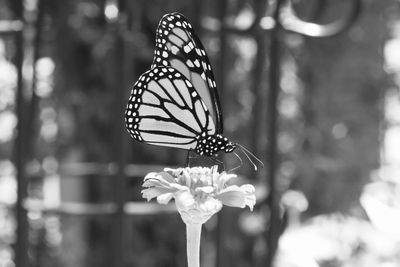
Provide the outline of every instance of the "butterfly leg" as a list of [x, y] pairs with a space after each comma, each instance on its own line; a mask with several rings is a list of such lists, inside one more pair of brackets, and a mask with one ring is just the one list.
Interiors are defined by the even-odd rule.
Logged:
[[192, 150], [188, 150], [186, 161], [186, 167], [190, 167], [190, 161], [191, 159], [195, 159], [199, 157], [197, 154], [194, 154], [193, 156]]
[[224, 172], [225, 170], [225, 168], [224, 163], [215, 156], [214, 156], [210, 158], [212, 160], [213, 164], [213, 165], [217, 165], [223, 168], [222, 169]]
[[186, 160], [186, 165], [185, 163], [186, 167], [189, 167], [190, 161], [190, 156], [191, 150], [188, 150]]

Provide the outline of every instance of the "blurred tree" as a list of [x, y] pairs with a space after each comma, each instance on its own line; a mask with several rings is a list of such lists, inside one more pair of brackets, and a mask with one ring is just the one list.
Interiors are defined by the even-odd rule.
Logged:
[[[336, 37], [320, 39], [306, 38], [297, 53], [297, 61], [299, 65], [299, 74], [303, 82], [304, 92], [302, 107], [304, 118], [304, 139], [295, 161], [299, 169], [299, 173], [294, 186], [304, 191], [310, 201], [309, 215], [336, 211], [348, 212], [358, 204], [362, 187], [370, 180], [370, 172], [379, 165], [379, 136], [382, 93], [388, 84], [388, 75], [383, 71], [382, 47], [387, 37], [388, 31], [386, 27], [385, 18], [375, 14], [384, 14], [388, 7], [388, 2], [366, 1], [362, 16], [349, 31]], [[340, 10], [330, 9], [331, 16], [340, 15]]]

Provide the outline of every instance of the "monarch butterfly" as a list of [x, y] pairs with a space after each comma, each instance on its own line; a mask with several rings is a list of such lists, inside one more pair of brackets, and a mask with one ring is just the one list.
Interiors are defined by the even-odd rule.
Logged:
[[228, 153], [233, 152], [238, 145], [232, 142], [222, 135], [222, 114], [214, 77], [208, 58], [202, 44], [188, 21], [182, 14], [175, 12], [163, 16], [159, 23], [156, 34], [156, 45], [154, 57], [151, 69], [141, 75], [131, 91], [125, 114], [126, 127], [131, 136], [138, 141], [154, 145], [180, 148], [195, 152], [200, 155], [211, 157], [220, 151]]

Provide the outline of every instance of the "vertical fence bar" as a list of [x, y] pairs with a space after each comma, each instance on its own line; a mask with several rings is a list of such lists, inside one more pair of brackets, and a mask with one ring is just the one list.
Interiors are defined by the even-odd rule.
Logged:
[[264, 86], [263, 87], [264, 73], [264, 68], [266, 59], [265, 56], [267, 52], [266, 38], [264, 33], [256, 33], [255, 41], [257, 44], [257, 54], [254, 65], [253, 70], [253, 78], [252, 91], [254, 94], [253, 117], [251, 127], [251, 136], [250, 145], [251, 149], [256, 155], [260, 155], [262, 148], [259, 141], [262, 133], [259, 121], [260, 122], [263, 116], [264, 109], [262, 104], [264, 96], [263, 92]]
[[[263, 81], [264, 79], [264, 70], [266, 59], [267, 49], [266, 34], [262, 31], [258, 30], [256, 27], [254, 32], [255, 36], [254, 38], [257, 45], [257, 53], [255, 57], [255, 61], [252, 72], [252, 76], [253, 80], [251, 86], [252, 91], [254, 95], [253, 116], [251, 123], [251, 136], [250, 145], [251, 149], [256, 155], [260, 155], [263, 151], [262, 147], [259, 142], [260, 138], [263, 133], [259, 123], [262, 119], [265, 111], [263, 103], [263, 99], [265, 98], [263, 91], [265, 88]], [[264, 15], [260, 10], [265, 10], [266, 2], [265, 0], [260, 0], [255, 2], [256, 15], [260, 17]]]
[[[16, 218], [17, 222], [15, 257], [15, 262], [17, 267], [28, 267], [28, 228], [27, 213], [23, 206], [27, 193], [27, 183], [25, 169], [26, 156], [25, 151], [25, 142], [27, 133], [25, 130], [25, 120], [24, 116], [25, 110], [25, 98], [23, 84], [23, 63], [24, 51], [23, 32], [22, 30], [15, 33], [16, 43], [16, 56], [15, 60], [17, 71], [16, 113], [18, 118], [16, 142], [15, 157], [17, 188]], [[24, 21], [23, 2], [22, 0], [15, 1], [15, 7], [16, 17], [23, 22]]]
[[[116, 214], [113, 218], [114, 223], [113, 224], [113, 267], [122, 267], [123, 261], [123, 248], [122, 244], [123, 230], [123, 221], [124, 211], [123, 211], [125, 192], [125, 176], [124, 172], [125, 158], [123, 154], [124, 152], [124, 144], [123, 139], [121, 135], [123, 129], [120, 121], [123, 117], [123, 113], [119, 111], [121, 111], [122, 101], [122, 82], [117, 82], [116, 94], [115, 109], [116, 122], [114, 152], [114, 157], [116, 161], [117, 167], [117, 172], [115, 176], [114, 189], [114, 197], [117, 208]], [[118, 46], [120, 50], [118, 54], [117, 60], [121, 60], [121, 55], [123, 55], [123, 48], [122, 41], [118, 39]], [[116, 68], [120, 70], [115, 74], [120, 77], [122, 76], [119, 71], [123, 71], [122, 68]]]
[[117, 171], [115, 178], [114, 196], [117, 207], [117, 211], [114, 218], [113, 228], [113, 267], [123, 267], [125, 263], [124, 234], [124, 208], [126, 193], [126, 180], [125, 169], [127, 153], [127, 141], [125, 131], [124, 113], [127, 97], [127, 84], [126, 80], [127, 76], [126, 72], [128, 69], [128, 61], [132, 59], [127, 57], [127, 52], [125, 40], [126, 28], [126, 21], [125, 4], [124, 0], [118, 0], [119, 18], [115, 25], [110, 25], [116, 27], [117, 32], [116, 51], [116, 70], [115, 75], [116, 79], [115, 96], [115, 131], [114, 156], [117, 166]]
[[[115, 144], [114, 156], [116, 161], [118, 170], [115, 176], [114, 191], [114, 195], [117, 206], [117, 211], [114, 218], [113, 241], [113, 266], [118, 267], [122, 267], [123, 261], [123, 248], [122, 244], [123, 228], [123, 222], [124, 210], [123, 212], [124, 198], [125, 194], [124, 193], [125, 184], [124, 165], [123, 146], [124, 146], [122, 138], [121, 133], [123, 129], [120, 121], [124, 114], [118, 111], [121, 111], [120, 105], [122, 104], [121, 97], [122, 99], [122, 82], [118, 82], [117, 85], [120, 88], [116, 88], [117, 92], [116, 97], [117, 98], [116, 103], [115, 111], [116, 117], [116, 123]], [[123, 45], [121, 40], [118, 40], [118, 44], [119, 50], [117, 60], [121, 60], [123, 53]], [[120, 72], [115, 74], [122, 77]], [[119, 71], [123, 71], [122, 68], [118, 68]]]
[[266, 266], [271, 267], [273, 262], [279, 236], [278, 232], [280, 219], [279, 218], [279, 193], [276, 184], [276, 169], [278, 164], [277, 155], [278, 115], [277, 104], [280, 88], [280, 44], [280, 33], [281, 29], [279, 18], [280, 20], [280, 8], [283, 0], [277, 0], [273, 16], [275, 22], [275, 26], [272, 30], [270, 36], [271, 40], [269, 54], [270, 59], [269, 74], [269, 85], [268, 110], [268, 137], [269, 145], [267, 153], [267, 158], [269, 162], [268, 176], [269, 180], [269, 187], [270, 193], [267, 200], [270, 211], [270, 217], [269, 228], [267, 234], [267, 243], [268, 249]]
[[39, 58], [40, 49], [42, 34], [42, 27], [44, 20], [44, 0], [38, 0], [37, 7], [37, 16], [34, 25], [35, 30], [35, 34], [33, 42], [33, 46], [32, 67], [33, 69], [31, 85], [31, 98], [27, 106], [27, 113], [30, 117], [26, 123], [26, 130], [30, 135], [26, 145], [26, 156], [28, 160], [32, 159], [34, 151], [33, 152], [34, 142], [37, 133], [34, 128], [37, 116], [39, 100], [39, 97], [36, 92], [37, 82], [37, 78], [36, 63]]

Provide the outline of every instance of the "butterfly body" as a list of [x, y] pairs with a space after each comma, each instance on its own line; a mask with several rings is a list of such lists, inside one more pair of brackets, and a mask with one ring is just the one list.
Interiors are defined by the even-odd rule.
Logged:
[[161, 20], [157, 29], [156, 48], [151, 69], [144, 73], [133, 86], [125, 114], [126, 125], [131, 137], [147, 144], [179, 148], [193, 151], [200, 155], [212, 156], [221, 151], [228, 153], [232, 152], [237, 148], [235, 144], [222, 135], [222, 115], [214, 78], [206, 53], [199, 39], [194, 32], [192, 27], [183, 15], [178, 13], [172, 13], [164, 16]]
[[220, 151], [222, 151], [226, 153], [230, 153], [234, 151], [236, 149], [236, 145], [225, 137], [219, 134], [213, 135], [209, 135], [203, 134], [200, 136], [196, 137], [197, 141], [197, 145], [195, 149], [194, 150], [197, 154], [201, 155], [205, 155], [210, 157], [214, 155]]

